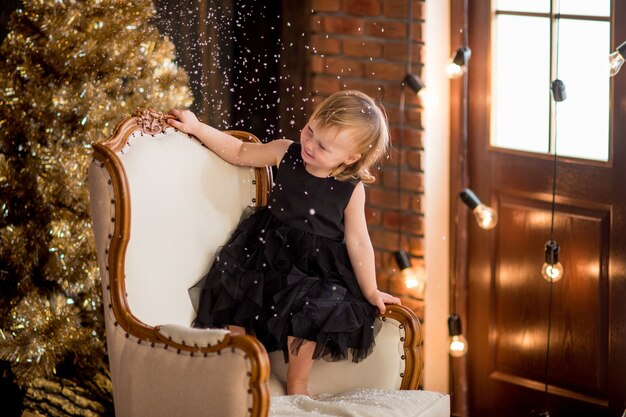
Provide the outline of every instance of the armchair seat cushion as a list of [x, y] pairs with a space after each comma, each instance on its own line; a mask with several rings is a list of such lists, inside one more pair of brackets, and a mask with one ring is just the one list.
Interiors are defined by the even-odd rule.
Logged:
[[411, 390], [358, 389], [339, 394], [322, 394], [311, 398], [302, 395], [284, 396], [272, 396], [270, 403], [270, 417], [304, 417], [308, 416], [325, 417], [337, 416], [350, 417], [449, 417], [450, 404], [449, 395], [431, 391]]

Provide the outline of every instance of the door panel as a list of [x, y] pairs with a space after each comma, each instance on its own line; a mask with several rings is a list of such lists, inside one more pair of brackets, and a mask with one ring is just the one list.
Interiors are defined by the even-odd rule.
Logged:
[[[555, 224], [555, 236], [559, 236], [562, 253], [560, 260], [566, 266], [564, 278], [553, 285], [551, 306], [549, 283], [540, 278], [539, 269], [544, 260], [542, 248], [546, 241], [546, 231], [550, 225], [550, 202], [529, 197], [512, 196], [500, 191], [498, 195], [499, 224], [496, 233], [496, 245], [493, 260], [495, 272], [493, 276], [493, 325], [495, 334], [492, 377], [529, 388], [543, 390], [548, 330], [547, 315], [551, 308], [550, 339], [550, 355], [548, 361], [548, 379], [551, 389], [567, 390], [569, 397], [586, 398], [594, 402], [605, 403], [607, 398], [608, 332], [607, 256], [609, 251], [609, 210], [591, 209], [575, 203], [560, 204], [556, 207]], [[580, 235], [588, 237], [579, 242]]]

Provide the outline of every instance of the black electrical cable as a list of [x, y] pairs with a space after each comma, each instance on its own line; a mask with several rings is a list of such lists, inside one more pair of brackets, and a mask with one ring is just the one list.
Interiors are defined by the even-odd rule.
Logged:
[[[398, 251], [402, 250], [402, 242], [401, 213], [401, 171], [404, 140], [404, 125], [406, 92], [403, 84], [400, 94], [399, 113], [399, 131], [400, 131], [398, 147], [398, 160], [396, 166], [397, 180], [397, 219]], [[412, 49], [413, 5], [413, 1], [408, 1], [408, 19], [407, 52], [407, 69], [406, 73], [411, 75], [412, 65]]]
[[[556, 52], [555, 73], [557, 78], [552, 85], [553, 99], [555, 100], [554, 111], [554, 128], [553, 155], [552, 186], [551, 213], [550, 236], [550, 241], [554, 243], [554, 224], [556, 204], [557, 167], [558, 155], [557, 149], [558, 129], [557, 111], [558, 103], [565, 99], [564, 94], [557, 93], [559, 85], [556, 83], [561, 83], [558, 79], [560, 32], [560, 0], [558, 4], [556, 19]], [[548, 392], [549, 386], [548, 382], [550, 355], [550, 347], [552, 327], [553, 281], [549, 279], [548, 311], [546, 349], [544, 373], [544, 408], [546, 409], [542, 416], [549, 417], [550, 415], [548, 408]], [[554, 2], [551, 2], [551, 14], [554, 16], [553, 12]]]

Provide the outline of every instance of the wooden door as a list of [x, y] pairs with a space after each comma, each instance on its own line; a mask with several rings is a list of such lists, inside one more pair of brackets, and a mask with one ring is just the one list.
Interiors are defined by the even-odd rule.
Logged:
[[[490, 1], [469, 2], [469, 34], [472, 53], [469, 80], [469, 137], [468, 162], [470, 185], [483, 201], [498, 210], [499, 224], [491, 231], [479, 229], [471, 219], [468, 223], [467, 316], [465, 328], [470, 345], [468, 356], [469, 407], [471, 416], [529, 416], [535, 410], [548, 410], [551, 416], [621, 416], [626, 408], [626, 75], [624, 70], [612, 79], [610, 117], [611, 144], [609, 162], [594, 162], [582, 159], [558, 158], [554, 235], [561, 248], [560, 259], [565, 269], [564, 279], [551, 285], [541, 277], [540, 269], [544, 259], [544, 245], [550, 236], [553, 160], [551, 155], [507, 150], [490, 146]], [[626, 39], [626, 1], [614, 1], [613, 46]]]

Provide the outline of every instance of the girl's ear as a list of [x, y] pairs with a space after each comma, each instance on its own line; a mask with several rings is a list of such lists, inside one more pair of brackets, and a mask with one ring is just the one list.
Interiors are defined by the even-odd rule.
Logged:
[[352, 154], [345, 159], [344, 162], [345, 165], [350, 165], [354, 163], [360, 159], [362, 155], [360, 154]]

